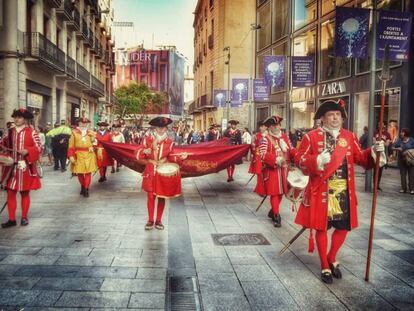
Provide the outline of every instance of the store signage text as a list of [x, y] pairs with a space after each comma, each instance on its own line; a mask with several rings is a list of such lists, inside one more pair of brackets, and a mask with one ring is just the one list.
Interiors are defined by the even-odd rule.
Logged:
[[324, 84], [322, 86], [322, 94], [320, 95], [324, 96], [340, 94], [346, 92], [346, 86], [344, 82], [334, 82], [330, 83]]

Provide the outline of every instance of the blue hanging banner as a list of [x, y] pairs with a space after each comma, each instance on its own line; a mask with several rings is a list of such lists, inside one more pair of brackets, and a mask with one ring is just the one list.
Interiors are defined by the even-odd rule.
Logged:
[[265, 102], [269, 101], [269, 86], [266, 85], [263, 79], [254, 79], [253, 82], [253, 100], [256, 102]]
[[313, 56], [293, 56], [292, 59], [292, 87], [302, 87], [311, 86], [315, 84], [315, 65]]
[[409, 55], [412, 21], [412, 12], [388, 11], [380, 11], [377, 32], [377, 49], [376, 53], [377, 59], [383, 59], [385, 46], [389, 44], [390, 50], [389, 56], [391, 61], [408, 61]]
[[222, 107], [220, 108], [226, 107], [226, 103], [227, 91], [225, 90], [214, 90], [213, 94], [214, 98], [214, 106], [218, 108]]
[[369, 30], [370, 10], [368, 9], [344, 7], [336, 7], [335, 38], [335, 57], [356, 58], [366, 58], [368, 54]]
[[232, 82], [232, 97], [231, 106], [234, 107], [238, 107], [242, 106], [243, 101], [247, 101], [249, 92], [248, 91], [249, 79], [233, 79]]
[[263, 72], [264, 78], [265, 83], [271, 88], [276, 87], [285, 87], [285, 67], [286, 57], [282, 56], [264, 55], [264, 68]]

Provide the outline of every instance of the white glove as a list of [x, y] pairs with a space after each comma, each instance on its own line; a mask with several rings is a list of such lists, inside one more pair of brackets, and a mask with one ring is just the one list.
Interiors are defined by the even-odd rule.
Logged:
[[381, 152], [379, 153], [385, 152], [385, 146], [384, 141], [380, 140], [381, 141], [377, 141], [372, 147], [374, 152]]
[[285, 165], [285, 160], [282, 156], [278, 156], [276, 159], [276, 163], [274, 163], [278, 166], [283, 166], [284, 163]]
[[321, 170], [323, 170], [325, 165], [329, 163], [331, 160], [331, 155], [328, 150], [325, 149], [322, 153], [318, 155], [317, 160], [318, 169]]

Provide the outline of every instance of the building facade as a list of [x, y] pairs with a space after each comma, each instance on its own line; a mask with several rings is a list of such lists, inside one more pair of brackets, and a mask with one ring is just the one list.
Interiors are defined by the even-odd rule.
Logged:
[[2, 0], [0, 4], [3, 17], [0, 27], [0, 127], [4, 127], [5, 123], [10, 120], [13, 109], [20, 107], [26, 107], [35, 113], [35, 126], [45, 126], [47, 122], [65, 120], [72, 125], [79, 116], [85, 116], [95, 122], [99, 119], [110, 120], [112, 101], [112, 77], [115, 73], [113, 50], [114, 42], [111, 33], [111, 25], [113, 18], [112, 0]]
[[134, 82], [138, 84], [143, 83], [148, 85], [150, 89], [159, 92], [164, 93], [168, 95], [168, 103], [160, 109], [157, 113], [167, 115], [173, 119], [176, 120], [182, 119], [185, 99], [184, 85], [185, 85], [185, 58], [173, 48], [161, 50], [146, 50], [141, 47], [137, 48], [125, 49], [117, 49], [116, 56], [116, 79], [115, 88]]
[[194, 126], [195, 130], [207, 130], [212, 123], [226, 126], [228, 119], [238, 119], [243, 127], [249, 124], [249, 107], [249, 103], [245, 102], [240, 108], [230, 108], [228, 112], [229, 103], [223, 107], [215, 107], [213, 95], [215, 90], [227, 90], [227, 102], [229, 98], [228, 90], [231, 90], [231, 79], [251, 78], [253, 74], [254, 55], [251, 37], [255, 34], [250, 25], [255, 23], [255, 0], [240, 1], [234, 0], [199, 0], [196, 7], [193, 26], [194, 30], [194, 102], [189, 107], [189, 113], [193, 115]]
[[[272, 89], [269, 102], [255, 103], [256, 113], [256, 121], [262, 120], [268, 116], [276, 114], [284, 117], [283, 127], [288, 130], [314, 127], [313, 116], [320, 103], [327, 99], [342, 99], [347, 103], [348, 117], [345, 126], [355, 132], [358, 136], [362, 134], [364, 126], [368, 126], [369, 120], [370, 59], [360, 59], [338, 58], [334, 56], [335, 24], [335, 5], [366, 8], [372, 8], [372, 0], [338, 0], [334, 1], [320, 0], [256, 0], [257, 23], [262, 26], [258, 33], [256, 45], [256, 77], [263, 78], [263, 55], [286, 55], [289, 61], [291, 56], [314, 56], [315, 62], [316, 85], [310, 87], [294, 88], [288, 82], [284, 88]], [[385, 112], [385, 121], [396, 120], [399, 128], [407, 127], [414, 131], [414, 91], [412, 86], [414, 81], [414, 60], [408, 62], [391, 62], [391, 68], [392, 80], [388, 83]], [[401, 0], [377, 0], [378, 9], [414, 11], [414, 2]], [[379, 121], [381, 83], [377, 77], [380, 72], [381, 62], [377, 61], [375, 108], [374, 125]], [[289, 63], [286, 78], [287, 82], [291, 73]], [[370, 45], [369, 52], [373, 53]]]

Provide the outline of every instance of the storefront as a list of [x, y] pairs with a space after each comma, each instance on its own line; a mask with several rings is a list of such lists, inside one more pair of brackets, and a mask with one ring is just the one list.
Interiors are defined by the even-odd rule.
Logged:
[[26, 80], [26, 101], [27, 109], [33, 113], [34, 117], [33, 124], [36, 128], [40, 126], [44, 128], [48, 122], [52, 122], [51, 99], [51, 89], [47, 87], [34, 82], [30, 80]]
[[67, 102], [67, 114], [66, 114], [70, 120], [70, 124], [76, 124], [76, 120], [80, 117], [80, 99], [71, 95], [67, 94], [66, 98]]

